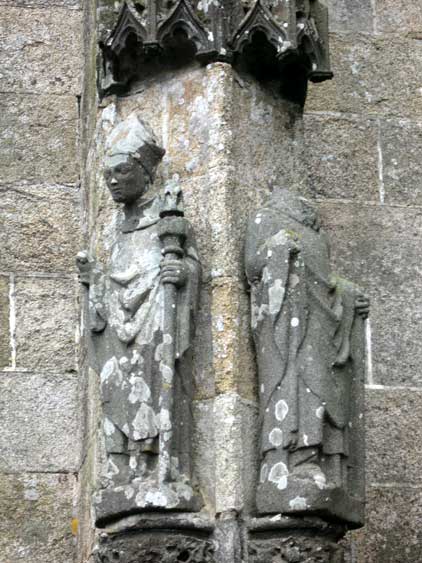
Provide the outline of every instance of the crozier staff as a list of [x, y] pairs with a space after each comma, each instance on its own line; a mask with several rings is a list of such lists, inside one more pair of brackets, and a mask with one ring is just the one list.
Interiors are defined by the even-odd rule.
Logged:
[[[201, 270], [191, 227], [176, 209], [166, 209], [166, 199], [148, 194], [155, 178], [156, 169], [164, 154], [151, 129], [133, 113], [114, 128], [107, 139], [104, 177], [114, 201], [123, 205], [109, 262], [104, 269], [85, 253], [79, 259], [81, 282], [89, 287], [90, 323], [100, 378], [102, 408], [104, 416], [103, 432], [107, 457], [107, 470], [96, 498], [97, 519], [104, 519], [112, 515], [154, 508], [163, 509], [191, 509], [198, 506], [198, 500], [190, 485], [191, 473], [190, 435], [191, 429], [192, 372], [190, 351], [193, 335]], [[174, 229], [181, 224], [180, 232]]]

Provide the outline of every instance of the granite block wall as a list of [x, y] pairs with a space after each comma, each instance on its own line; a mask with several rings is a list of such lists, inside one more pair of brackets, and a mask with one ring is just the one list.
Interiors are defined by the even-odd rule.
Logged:
[[[93, 435], [82, 430], [95, 428], [95, 374], [80, 365], [79, 319], [81, 309], [73, 259], [82, 242], [88, 220], [87, 192], [80, 191], [88, 174], [84, 167], [95, 122], [95, 66], [94, 0], [0, 0], [0, 379], [0, 563], [86, 563], [91, 555], [89, 493], [94, 472]], [[318, 203], [331, 238], [336, 270], [367, 288], [372, 301], [372, 317], [368, 325], [367, 434], [368, 521], [365, 529], [351, 534], [349, 556], [351, 563], [420, 563], [422, 539], [422, 455], [420, 445], [422, 414], [422, 349], [420, 338], [422, 323], [422, 288], [420, 258], [422, 232], [422, 11], [417, 2], [390, 0], [327, 0], [330, 9], [331, 53], [334, 81], [310, 86], [303, 122], [305, 144], [302, 153], [307, 162], [301, 171], [306, 193]], [[214, 382], [223, 399], [234, 392], [249, 400], [254, 386], [222, 379]], [[215, 312], [226, 323], [228, 295], [213, 281]], [[196, 403], [197, 410], [213, 409], [209, 378]], [[261, 104], [247, 123], [276, 122]], [[252, 187], [260, 183], [251, 167], [242, 179]], [[238, 143], [237, 162], [248, 159], [249, 148]], [[211, 453], [205, 441], [196, 444], [201, 460]], [[231, 416], [237, 407], [236, 400], [218, 410]], [[278, 182], [277, 171], [270, 170], [270, 182]], [[218, 323], [208, 330], [221, 338]], [[211, 323], [204, 306], [202, 324]], [[85, 396], [93, 399], [81, 409]], [[195, 191], [194, 181], [185, 189]], [[204, 291], [203, 304], [210, 297]]]
[[79, 1], [31, 1], [1, 0], [0, 5], [0, 309], [1, 324], [0, 335], [0, 563], [70, 563], [74, 561], [78, 522], [76, 500], [81, 453], [81, 415], [77, 353], [79, 318], [78, 291], [73, 258], [81, 243], [79, 128], [79, 105], [83, 67], [83, 12]]
[[338, 271], [366, 288], [372, 300], [372, 314], [367, 329], [368, 358], [367, 391], [367, 526], [352, 535], [350, 559], [355, 563], [415, 563], [421, 561], [421, 476], [422, 455], [418, 439], [421, 424], [422, 392], [422, 349], [420, 341], [422, 322], [422, 283], [420, 265], [422, 234], [421, 226], [422, 168], [422, 9], [419, 3], [387, 0], [329, 0], [333, 81], [310, 87], [304, 115], [305, 143], [308, 157], [309, 195], [318, 201], [326, 227], [331, 235], [333, 258]]

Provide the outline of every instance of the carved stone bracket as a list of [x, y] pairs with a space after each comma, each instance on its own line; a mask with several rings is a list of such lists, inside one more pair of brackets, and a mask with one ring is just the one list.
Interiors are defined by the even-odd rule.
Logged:
[[106, 529], [100, 534], [94, 553], [95, 563], [176, 563], [180, 562], [193, 563], [215, 563], [215, 543], [212, 537], [213, 525], [193, 515], [163, 514], [145, 514], [144, 516], [130, 517], [113, 526]]
[[102, 55], [99, 76], [99, 89], [101, 95], [126, 92], [134, 80], [140, 80], [148, 75], [152, 68], [183, 65], [196, 59], [203, 63], [221, 61], [244, 67], [259, 78], [282, 79], [283, 73], [292, 76], [285, 68], [294, 69], [296, 74], [316, 82], [331, 78], [328, 49], [328, 19], [326, 7], [317, 0], [256, 0], [252, 3], [242, 0], [123, 0], [115, 25], [102, 30], [100, 44]]
[[162, 532], [152, 530], [134, 534], [111, 538], [104, 536], [95, 554], [96, 563], [132, 563], [145, 562], [152, 563], [175, 563], [179, 562], [194, 563], [214, 563], [213, 544], [208, 540], [197, 536], [192, 533], [167, 530]]
[[248, 545], [248, 563], [344, 563], [344, 549], [338, 542], [345, 533], [345, 528], [339, 525], [330, 525], [318, 519], [305, 519], [297, 520], [279, 515], [277, 518], [268, 518], [252, 519], [249, 524]]

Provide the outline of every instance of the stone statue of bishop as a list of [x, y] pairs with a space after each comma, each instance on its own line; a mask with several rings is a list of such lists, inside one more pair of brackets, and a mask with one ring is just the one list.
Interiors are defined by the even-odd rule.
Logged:
[[[175, 510], [194, 511], [200, 508], [201, 503], [192, 486], [191, 455], [190, 449], [192, 380], [190, 356], [201, 271], [191, 227], [183, 217], [183, 239], [178, 253], [164, 260], [160, 228], [164, 220], [162, 211], [166, 204], [161, 196], [151, 197], [149, 191], [154, 181], [157, 167], [164, 154], [149, 126], [133, 113], [116, 125], [106, 140], [104, 178], [114, 201], [123, 206], [109, 263], [103, 268], [86, 252], [81, 252], [77, 258], [81, 282], [88, 287], [90, 325], [100, 379], [104, 438], [107, 462], [106, 475], [94, 498], [97, 524], [145, 510]], [[163, 325], [168, 307], [174, 308], [175, 321], [174, 334], [164, 334]], [[173, 343], [175, 365], [167, 366], [163, 357], [165, 346]], [[174, 303], [164, 303], [164, 289], [169, 283], [176, 288]], [[173, 401], [167, 402], [162, 398], [170, 393]]]

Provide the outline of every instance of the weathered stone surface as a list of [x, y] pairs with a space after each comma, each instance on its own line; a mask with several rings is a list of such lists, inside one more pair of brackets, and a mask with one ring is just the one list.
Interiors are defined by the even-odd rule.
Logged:
[[407, 205], [421, 205], [422, 199], [421, 167], [422, 157], [422, 124], [411, 121], [399, 120], [401, 121], [381, 121], [381, 145], [383, 168], [383, 180], [386, 203], [395, 203]]
[[211, 308], [213, 343], [213, 366], [215, 378], [216, 394], [236, 392], [243, 398], [253, 400], [256, 395], [256, 386], [254, 356], [249, 330], [250, 322], [250, 313], [248, 301], [242, 284], [234, 280], [221, 278], [214, 281], [212, 285]]
[[194, 471], [198, 481], [205, 505], [210, 507], [214, 507], [215, 489], [215, 434], [214, 411], [214, 399], [193, 401], [193, 418], [194, 422], [193, 443], [192, 453], [193, 452]]
[[107, 467], [94, 499], [97, 525], [103, 526], [107, 520], [147, 509], [197, 511], [203, 504], [191, 485], [192, 478], [190, 446], [192, 385], [191, 355], [198, 298], [201, 282], [201, 270], [192, 227], [184, 216], [181, 188], [175, 184], [160, 187], [159, 195], [153, 198], [152, 191], [157, 169], [165, 153], [153, 131], [138, 112], [133, 112], [124, 119], [117, 118], [106, 136], [103, 164], [105, 182], [114, 202], [123, 205], [112, 238], [111, 260], [103, 263], [86, 251], [79, 252], [77, 259], [81, 282], [87, 289], [89, 319], [93, 348], [91, 361], [101, 373], [101, 392]]
[[74, 544], [71, 531], [72, 527], [73, 508], [72, 504], [75, 481], [75, 476], [63, 474], [50, 474], [29, 473], [25, 474], [12, 474], [0, 475], [0, 563], [74, 563]]
[[80, 417], [77, 387], [77, 377], [73, 375], [18, 373], [2, 373], [0, 381], [0, 410], [2, 414], [2, 431], [0, 437], [0, 471], [7, 472], [32, 471], [45, 471], [52, 472], [77, 470], [79, 460], [79, 431]]
[[362, 201], [379, 201], [379, 192], [377, 162], [378, 157], [377, 148], [377, 124], [372, 120], [347, 118], [342, 116], [332, 117], [309, 114], [304, 117], [306, 155], [308, 170], [308, 183], [311, 196], [338, 199], [352, 199]]
[[250, 509], [254, 506], [254, 496], [257, 474], [256, 464], [257, 448], [257, 423], [258, 409], [254, 403], [243, 400], [235, 393], [219, 395], [214, 402], [215, 476], [215, 493], [214, 506], [217, 513]]
[[10, 323], [9, 321], [10, 315], [9, 292], [9, 277], [5, 276], [0, 276], [0, 326], [2, 327], [0, 333], [0, 368], [2, 368], [10, 365], [11, 359], [10, 334], [9, 327]]
[[353, 533], [354, 542], [355, 562], [360, 563], [420, 563], [421, 557], [420, 548], [422, 540], [421, 524], [422, 518], [422, 490], [404, 486], [382, 487], [375, 486], [368, 489], [367, 494], [367, 524], [362, 530]]
[[18, 93], [65, 94], [79, 94], [81, 89], [82, 43], [82, 24], [81, 11], [61, 9], [40, 10], [8, 7], [0, 16], [0, 63], [2, 70], [2, 90]]
[[[246, 75], [239, 76], [236, 72], [233, 77], [233, 83], [227, 104], [230, 120], [231, 143], [226, 147], [232, 151], [229, 155], [229, 163], [234, 169], [234, 179], [237, 187], [233, 199], [233, 205], [240, 214], [251, 211], [268, 196], [274, 186], [291, 186], [295, 160], [295, 152], [302, 141], [301, 132], [301, 115], [299, 106], [281, 99], [278, 93]], [[237, 219], [235, 214], [231, 220]]]
[[81, 7], [81, 0], [0, 0], [0, 6], [5, 6], [35, 8], [43, 8], [64, 7], [68, 8], [77, 9]]
[[155, 530], [151, 532], [145, 531], [139, 534], [122, 535], [114, 537], [102, 538], [95, 554], [95, 563], [113, 563], [117, 560], [122, 563], [131, 563], [135, 561], [154, 563], [175, 563], [179, 561], [185, 561], [191, 563], [214, 563], [214, 543], [207, 538], [201, 536], [197, 537], [194, 533], [185, 532], [180, 530], [172, 532], [168, 530], [162, 532]]
[[375, 383], [389, 385], [422, 385], [422, 376], [419, 368], [422, 363], [422, 351], [419, 345], [422, 316], [422, 284], [419, 271], [422, 230], [422, 210], [387, 206], [330, 203], [321, 203], [323, 223], [331, 237], [333, 261], [337, 272], [347, 278], [351, 278], [367, 291], [371, 299], [372, 355], [373, 377]]
[[366, 418], [367, 440], [367, 478], [369, 482], [384, 483], [403, 483], [422, 484], [422, 476], [420, 471], [422, 456], [419, 445], [422, 439], [422, 432], [420, 422], [422, 415], [422, 392], [402, 390], [368, 389], [366, 397], [367, 409]]
[[197, 400], [204, 400], [215, 396], [215, 386], [213, 366], [213, 330], [211, 314], [211, 293], [208, 287], [201, 290], [197, 319], [197, 323], [193, 345], [193, 349], [195, 350], [193, 366], [194, 388], [194, 398]]
[[22, 185], [18, 187], [12, 186], [0, 187], [0, 236], [2, 251], [0, 258], [0, 269], [4, 271], [20, 271], [59, 272], [75, 270], [75, 256], [80, 246], [81, 231], [80, 226], [79, 195], [75, 188], [54, 185], [48, 186], [43, 185], [33, 186]]
[[258, 514], [296, 513], [317, 514], [324, 513], [326, 517], [343, 519], [354, 524], [362, 522], [364, 497], [363, 448], [364, 431], [362, 420], [365, 367], [364, 320], [368, 316], [369, 302], [363, 291], [350, 281], [338, 279], [330, 263], [329, 245], [326, 234], [321, 231], [318, 211], [297, 194], [287, 190], [279, 190], [250, 218], [245, 244], [245, 271], [251, 290], [251, 327], [254, 337], [260, 389], [260, 475], [256, 498]]
[[[201, 259], [204, 265], [204, 279], [225, 276], [243, 277], [240, 264], [247, 216], [270, 192], [275, 185], [291, 185], [296, 177], [303, 179], [302, 165], [294, 169], [295, 158], [302, 140], [300, 122], [296, 128], [297, 106], [281, 101], [279, 96], [247, 76], [240, 77], [228, 64], [216, 63], [203, 68], [189, 68], [164, 75], [160, 81], [146, 81], [138, 94], [117, 102], [117, 111], [124, 116], [142, 106], [142, 117], [151, 125], [167, 151], [157, 178], [157, 184], [177, 175], [184, 192], [186, 215], [194, 226]], [[96, 219], [100, 235], [106, 242], [110, 236], [106, 225], [112, 215], [106, 202], [110, 199], [98, 179], [93, 195], [94, 213], [91, 219]], [[114, 113], [113, 107], [110, 103], [103, 115], [103, 124]], [[101, 152], [102, 137], [99, 133], [97, 146]]]
[[407, 32], [422, 32], [422, 15], [420, 6], [416, 3], [405, 0], [376, 0], [376, 27], [378, 32], [386, 33], [395, 32], [403, 34]]
[[[268, 0], [264, 0], [256, 7], [236, 0], [224, 5], [224, 25], [221, 25], [220, 9], [200, 3], [189, 3], [189, 9], [179, 6], [174, 10], [160, 2], [144, 6], [141, 19], [137, 17], [134, 6], [123, 2], [119, 16], [111, 22], [113, 3], [106, 0], [98, 5], [99, 34], [103, 44], [108, 47], [101, 50], [102, 64], [99, 70], [99, 90], [101, 96], [124, 92], [138, 91], [135, 82], [143, 82], [151, 65], [140, 66], [135, 57], [127, 57], [125, 53], [127, 36], [132, 33], [142, 38], [148, 28], [148, 42], [154, 43], [160, 51], [160, 56], [153, 59], [154, 68], [162, 70], [171, 67], [193, 65], [196, 60], [214, 62], [224, 58], [227, 64], [247, 67], [256, 78], [274, 78], [281, 70], [279, 62], [286, 59], [298, 74], [303, 75], [303, 65], [311, 69], [311, 77], [321, 81], [331, 77], [328, 53], [328, 11], [324, 3], [317, 0], [305, 5], [299, 0], [291, 0], [278, 8]], [[306, 95], [306, 82], [300, 79], [295, 86], [296, 93], [290, 92], [290, 98], [302, 100]], [[143, 40], [137, 50], [140, 58], [151, 60], [149, 47]], [[265, 41], [251, 41], [256, 29], [259, 20], [259, 32]], [[188, 30], [186, 39], [182, 39], [177, 33], [181, 27]], [[299, 57], [290, 58], [290, 49], [294, 46]], [[194, 43], [194, 50], [186, 43], [187, 38]], [[244, 45], [253, 46], [253, 56], [250, 50]], [[268, 45], [274, 53], [269, 54]], [[258, 63], [262, 58], [262, 68]]]
[[266, 537], [261, 537], [251, 538], [249, 542], [248, 549], [249, 554], [248, 561], [251, 563], [275, 563], [276, 561], [316, 563], [343, 563], [344, 559], [343, 547], [339, 545], [331, 538], [327, 538], [309, 535], [301, 535], [300, 532], [295, 534], [290, 531], [290, 533], [279, 532], [279, 534], [275, 533]]
[[25, 95], [10, 93], [0, 93], [0, 150], [1, 154], [0, 167], [0, 176], [2, 185], [23, 180], [34, 183], [39, 182], [51, 183], [56, 182], [63, 183], [76, 182], [78, 178], [78, 161], [76, 147], [78, 121], [77, 98], [72, 96], [40, 95]]
[[78, 323], [77, 298], [77, 288], [76, 281], [72, 279], [25, 277], [17, 277], [15, 287], [16, 333], [16, 364], [19, 369], [24, 368], [36, 371], [47, 369], [59, 371], [76, 371], [75, 339]]
[[329, 28], [331, 32], [343, 32], [354, 31], [362, 33], [372, 33], [374, 24], [373, 21], [373, 9], [371, 0], [328, 0], [329, 16]]
[[422, 62], [422, 42], [416, 38], [397, 36], [378, 36], [374, 38], [365, 35], [347, 34], [332, 34], [330, 41], [330, 51], [334, 79], [323, 84], [310, 85], [306, 106], [307, 111], [329, 111], [373, 114], [374, 115], [387, 114], [391, 116], [419, 118], [422, 114], [422, 91], [418, 75]]

